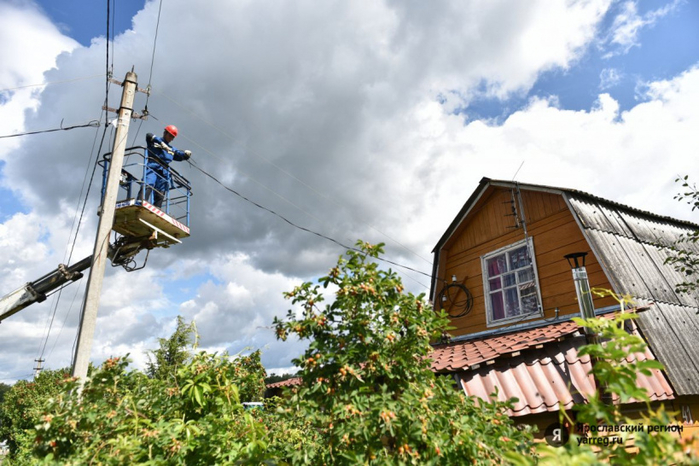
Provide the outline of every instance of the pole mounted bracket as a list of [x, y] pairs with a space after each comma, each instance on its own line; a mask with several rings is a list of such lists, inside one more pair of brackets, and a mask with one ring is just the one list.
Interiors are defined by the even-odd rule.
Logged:
[[[143, 93], [149, 96], [151, 91], [149, 85], [149, 87], [145, 89], [137, 87], [136, 86], [136, 91]], [[109, 81], [120, 86], [123, 86], [123, 82], [113, 78], [110, 78]]]
[[[136, 112], [132, 112], [131, 118], [133, 119], [137, 119], [146, 120], [148, 117], [148, 112], [144, 111], [144, 113], [140, 114]], [[119, 109], [114, 109], [116, 108], [106, 106], [102, 106], [102, 109], [114, 113], [119, 113]]]

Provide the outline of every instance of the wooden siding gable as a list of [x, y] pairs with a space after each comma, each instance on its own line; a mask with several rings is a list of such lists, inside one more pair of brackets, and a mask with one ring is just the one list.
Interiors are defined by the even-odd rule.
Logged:
[[[438, 301], [442, 285], [451, 282], [452, 276], [469, 290], [473, 298], [473, 309], [465, 316], [452, 319], [452, 325], [456, 327], [453, 335], [464, 335], [538, 319], [549, 319], [578, 312], [575, 290], [569, 266], [563, 256], [572, 252], [588, 252], [588, 273], [593, 286], [611, 288], [609, 283], [561, 193], [525, 190], [515, 191], [516, 187], [496, 186], [488, 184], [473, 197], [473, 203], [444, 240], [436, 254], [440, 263], [434, 268], [438, 274], [433, 294]], [[482, 261], [485, 255], [525, 240], [529, 238], [533, 244], [542, 312], [489, 325], [486, 313], [487, 306]], [[451, 303], [435, 302], [435, 306], [443, 306], [452, 315], [459, 315], [460, 309], [450, 308]], [[615, 302], [609, 298], [595, 303], [599, 307], [610, 305]], [[513, 205], [518, 215], [513, 216]]]

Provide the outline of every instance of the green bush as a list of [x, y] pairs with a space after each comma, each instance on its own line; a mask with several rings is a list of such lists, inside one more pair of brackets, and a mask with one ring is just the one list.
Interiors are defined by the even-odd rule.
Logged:
[[128, 358], [113, 358], [106, 361], [83, 386], [82, 395], [78, 397], [75, 382], [51, 401], [36, 430], [38, 435], [35, 453], [49, 463], [70, 464], [172, 464], [193, 465], [230, 464], [235, 461], [255, 463], [264, 460], [266, 448], [264, 426], [242, 407], [239, 394], [243, 392], [250, 396], [260, 396], [264, 372], [259, 364], [259, 354], [233, 359], [225, 355], [199, 353], [179, 368], [173, 380], [152, 379], [137, 371], [127, 371]]
[[436, 376], [430, 369], [430, 341], [440, 337], [448, 324], [446, 314], [434, 312], [423, 296], [404, 293], [400, 278], [393, 272], [380, 270], [374, 260], [382, 251], [381, 247], [360, 243], [361, 251], [351, 251], [318, 283], [334, 292], [334, 302], [319, 308], [324, 299], [320, 285], [308, 282], [287, 293], [287, 297], [302, 308], [302, 315], [291, 309], [285, 320], [275, 319], [276, 335], [283, 340], [293, 333], [310, 341], [308, 351], [293, 362], [300, 368], [303, 385], [295, 391], [284, 408], [284, 413], [305, 418], [313, 431], [318, 433], [323, 449], [293, 452], [289, 460], [295, 464], [504, 464], [507, 451], [529, 452], [532, 436], [516, 428], [504, 412], [505, 405], [481, 402], [478, 406], [455, 387], [450, 377]]
[[68, 375], [68, 370], [62, 369], [60, 370], [46, 370], [42, 372], [32, 381], [21, 380], [16, 383], [5, 393], [0, 410], [0, 441], [6, 441], [10, 452], [9, 460], [22, 461], [31, 450], [35, 436], [34, 427], [38, 422], [45, 410], [46, 404], [48, 399], [64, 390]]

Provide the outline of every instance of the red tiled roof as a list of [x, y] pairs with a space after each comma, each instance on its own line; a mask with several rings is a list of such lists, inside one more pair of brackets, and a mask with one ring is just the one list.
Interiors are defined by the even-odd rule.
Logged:
[[300, 385], [302, 379], [298, 377], [294, 377], [294, 378], [287, 379], [282, 381], [271, 383], [266, 385], [266, 388], [269, 389], [285, 387], [290, 386]]
[[437, 372], [451, 372], [460, 370], [475, 369], [480, 365], [506, 355], [515, 355], [521, 351], [539, 347], [545, 343], [553, 342], [570, 335], [580, 330], [579, 326], [571, 321], [567, 321], [548, 325], [538, 328], [462, 342], [458, 342], [436, 347], [431, 355], [432, 361], [432, 369]]
[[[487, 400], [498, 389], [497, 399], [501, 401], [518, 398], [508, 415], [515, 416], [559, 410], [561, 406], [567, 409], [578, 403], [585, 402], [586, 396], [595, 390], [594, 378], [589, 374], [592, 367], [589, 356], [578, 356], [577, 348], [586, 343], [584, 336], [576, 333], [581, 329], [573, 322], [563, 322], [534, 329], [472, 341], [451, 344], [434, 350], [432, 370], [457, 372], [462, 387], [467, 395]], [[652, 402], [674, 399], [674, 392], [665, 375], [660, 370], [652, 370], [649, 376], [638, 374], [636, 383], [647, 390]], [[636, 353], [626, 358], [627, 362], [656, 359], [648, 348], [642, 353]], [[633, 334], [639, 335], [634, 326]]]
[[[577, 348], [585, 343], [583, 336], [548, 344], [543, 348], [531, 352], [527, 355], [500, 361], [473, 371], [459, 373], [460, 382], [465, 394], [488, 400], [498, 387], [498, 400], [503, 401], [513, 398], [518, 398], [508, 415], [517, 416], [559, 410], [561, 406], [566, 409], [571, 408], [574, 404], [586, 402], [586, 396], [595, 390], [594, 380], [589, 373], [591, 369], [589, 356], [578, 357]], [[663, 373], [654, 369], [651, 376], [639, 374], [637, 378], [638, 385], [646, 389], [652, 401], [659, 401], [673, 399], [674, 393]], [[643, 360], [654, 359], [650, 351], [634, 355], [634, 359]]]

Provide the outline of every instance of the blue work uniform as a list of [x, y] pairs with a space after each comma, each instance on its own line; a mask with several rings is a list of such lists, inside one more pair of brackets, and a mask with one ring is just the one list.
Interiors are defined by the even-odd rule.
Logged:
[[187, 159], [185, 152], [175, 148], [167, 143], [160, 137], [155, 136], [149, 133], [146, 137], [147, 143], [148, 159], [146, 165], [146, 173], [145, 177], [146, 191], [146, 200], [155, 206], [160, 208], [169, 190], [171, 182], [170, 174], [169, 163], [173, 161], [183, 161]]

